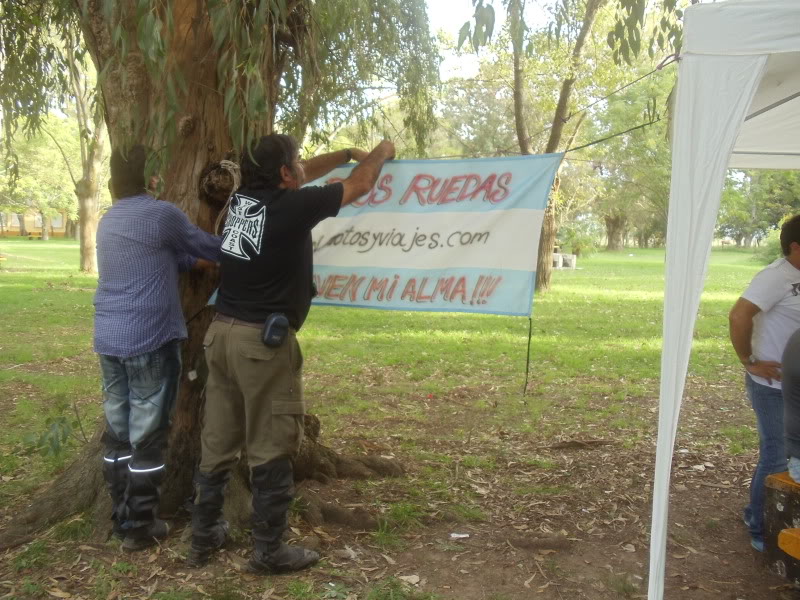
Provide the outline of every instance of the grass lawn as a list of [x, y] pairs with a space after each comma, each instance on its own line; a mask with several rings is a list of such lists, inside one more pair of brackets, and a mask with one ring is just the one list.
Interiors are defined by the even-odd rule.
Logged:
[[[336, 538], [375, 556], [379, 579], [333, 560], [304, 579], [277, 584], [283, 598], [525, 598], [542, 585], [538, 598], [632, 598], [642, 593], [642, 577], [646, 577], [649, 492], [656, 425], [662, 322], [664, 250], [630, 250], [578, 259], [578, 270], [554, 272], [552, 291], [534, 300], [531, 374], [527, 396], [522, 396], [528, 328], [528, 319], [485, 315], [414, 313], [314, 307], [300, 336], [305, 358], [306, 397], [323, 424], [325, 444], [348, 453], [377, 452], [394, 456], [407, 465], [408, 477], [395, 480], [339, 483], [341, 502], [365, 507], [379, 516], [380, 529], [370, 534], [341, 534]], [[75, 415], [90, 432], [101, 412], [99, 374], [92, 348], [92, 297], [96, 279], [78, 272], [78, 243], [59, 240], [45, 242], [0, 238], [0, 307], [0, 509], [7, 513], [60, 470], [81, 443]], [[729, 530], [743, 501], [756, 442], [752, 415], [743, 398], [742, 373], [727, 338], [727, 312], [759, 267], [749, 251], [714, 250], [695, 335], [685, 407], [679, 434], [674, 480], [695, 495], [684, 499], [690, 508], [706, 502], [712, 514], [690, 516], [674, 503], [672, 541], [699, 549], [709, 531]], [[612, 545], [618, 558], [590, 559], [589, 550], [551, 550], [506, 573], [503, 560], [464, 589], [466, 573], [480, 573], [480, 566], [450, 563], [463, 551], [491, 565], [500, 555], [509, 560], [509, 549], [473, 548], [447, 539], [446, 531], [462, 530], [554, 534], [598, 544], [594, 552]], [[678, 598], [686, 578], [741, 579], [742, 598], [758, 598], [764, 581], [730, 559], [727, 566], [697, 561], [669, 583]], [[60, 417], [74, 424], [65, 452], [44, 456], [32, 448], [29, 437], [41, 434]], [[97, 568], [93, 585], [110, 595], [147, 564]], [[44, 576], [32, 565], [14, 571], [29, 584], [31, 598]], [[429, 581], [411, 593], [389, 576], [413, 573]], [[196, 597], [173, 581], [159, 588], [162, 598]], [[253, 586], [225, 596], [221, 590], [211, 597], [271, 597]], [[701, 475], [718, 488], [713, 493], [695, 482]], [[590, 564], [597, 564], [593, 578], [575, 575]], [[499, 577], [491, 596], [481, 578]], [[705, 473], [690, 469], [697, 462], [712, 464]], [[572, 450], [574, 442], [598, 445]], [[409, 569], [390, 568], [404, 559]]]

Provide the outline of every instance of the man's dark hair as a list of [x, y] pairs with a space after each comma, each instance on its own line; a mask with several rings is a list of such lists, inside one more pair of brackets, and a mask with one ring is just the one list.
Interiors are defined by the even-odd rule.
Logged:
[[796, 242], [800, 244], [800, 215], [796, 215], [785, 222], [781, 228], [780, 238], [781, 248], [784, 256], [788, 256], [791, 252], [790, 245], [792, 242]]
[[290, 136], [282, 134], [271, 134], [254, 141], [249, 152], [245, 148], [242, 153], [240, 165], [241, 173], [241, 186], [250, 188], [273, 189], [278, 188], [282, 181], [280, 170], [283, 165], [291, 169], [298, 151], [297, 142]]
[[118, 148], [113, 150], [110, 160], [111, 190], [116, 199], [146, 193], [145, 176], [145, 169], [147, 158], [147, 151], [143, 145], [134, 145], [126, 150]]

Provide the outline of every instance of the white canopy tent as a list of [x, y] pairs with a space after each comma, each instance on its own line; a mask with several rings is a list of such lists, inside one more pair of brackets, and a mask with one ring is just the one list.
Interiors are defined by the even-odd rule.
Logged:
[[691, 6], [685, 11], [684, 42], [680, 63], [673, 126], [672, 172], [668, 229], [659, 422], [652, 519], [649, 591], [648, 600], [662, 600], [664, 587], [670, 471], [679, 414], [690, 353], [693, 329], [701, 297], [726, 168], [800, 169], [800, 0], [730, 0]]

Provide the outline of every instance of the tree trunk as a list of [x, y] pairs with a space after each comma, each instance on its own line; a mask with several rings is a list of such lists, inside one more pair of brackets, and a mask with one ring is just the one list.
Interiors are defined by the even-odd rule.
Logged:
[[607, 251], [618, 251], [623, 249], [623, 238], [627, 219], [623, 216], [605, 216], [604, 218], [607, 234]]
[[[77, 181], [72, 177], [79, 208], [80, 271], [91, 273], [97, 273], [96, 242], [96, 235], [100, 194], [98, 180], [104, 154], [103, 120], [104, 116], [104, 105], [100, 97], [100, 91], [98, 87], [91, 88], [87, 78], [72, 50], [73, 44], [67, 43], [67, 53], [70, 81], [75, 99], [78, 124], [81, 132], [80, 140], [81, 158], [81, 178]], [[65, 160], [69, 169], [66, 155]]]
[[84, 161], [82, 179], [78, 181], [75, 190], [78, 200], [79, 225], [80, 259], [80, 270], [92, 274], [97, 273], [96, 240], [96, 235], [99, 218], [98, 210], [100, 193], [98, 182], [99, 172], [102, 163], [103, 147], [101, 134], [102, 130], [98, 125], [94, 130], [97, 131], [96, 138], [90, 146], [91, 150], [87, 161]]
[[19, 235], [27, 237], [29, 233], [26, 228], [25, 221], [25, 215], [21, 213], [17, 213], [17, 217], [19, 225]]
[[523, 47], [523, 18], [524, 0], [511, 0], [509, 7], [510, 14], [513, 55], [513, 71], [514, 79], [513, 92], [515, 127], [521, 154], [526, 155], [532, 154], [532, 150], [526, 124], [524, 108]]
[[71, 218], [67, 218], [65, 224], [65, 228], [64, 237], [67, 239], [77, 239], [77, 233], [78, 229], [77, 222]]
[[[555, 244], [558, 230], [555, 215], [556, 210], [554, 198], [557, 194], [560, 187], [561, 179], [558, 173], [555, 178], [548, 203], [544, 213], [539, 242], [539, 254], [537, 262], [536, 280], [535, 287], [537, 292], [545, 291], [549, 288], [552, 271], [552, 263]], [[542, 258], [542, 254], [545, 250], [549, 258], [547, 273], [540, 275], [540, 271], [543, 267]]]
[[[552, 272], [552, 258], [554, 242], [557, 232], [555, 210], [549, 202], [543, 218], [542, 231], [539, 243], [536, 277], [536, 291], [544, 291], [549, 290]], [[563, 133], [564, 126], [569, 119], [568, 111], [569, 101], [576, 80], [574, 76], [563, 79], [562, 85], [547, 144], [544, 153], [553, 153], [558, 151]], [[600, 9], [607, 0], [587, 0], [583, 22], [572, 52], [571, 65], [573, 72], [579, 67], [582, 53], [587, 38], [593, 26]]]
[[78, 223], [80, 232], [77, 236], [79, 240], [80, 250], [80, 270], [84, 272], [93, 274], [97, 273], [96, 242], [96, 236], [98, 221], [98, 213], [94, 205], [94, 201], [79, 197], [79, 221]]
[[49, 233], [49, 225], [50, 219], [43, 213], [41, 213], [41, 241], [48, 241], [50, 236]]

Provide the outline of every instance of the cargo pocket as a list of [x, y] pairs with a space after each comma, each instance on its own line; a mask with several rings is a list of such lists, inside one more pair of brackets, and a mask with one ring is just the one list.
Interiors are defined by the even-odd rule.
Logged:
[[290, 389], [291, 400], [295, 402], [304, 402], [302, 370], [304, 360], [300, 346], [296, 338], [292, 337], [291, 340], [292, 344], [291, 361], [291, 373], [292, 381]]
[[303, 402], [289, 401], [272, 401], [272, 434], [275, 445], [288, 454], [293, 456], [298, 453], [303, 439], [305, 406]]
[[[203, 339], [203, 346], [202, 361], [200, 365], [201, 370], [205, 372], [207, 380], [212, 370], [212, 364], [219, 361], [212, 360], [216, 349], [213, 346], [215, 337], [215, 333], [212, 329], [214, 324], [213, 322], [207, 331]], [[218, 366], [216, 370], [220, 370]]]
[[304, 362], [304, 358], [301, 349], [300, 345], [296, 338], [292, 338], [293, 344], [292, 366], [295, 373], [301, 373]]
[[208, 349], [213, 343], [214, 337], [215, 337], [215, 333], [209, 329], [206, 333], [204, 338], [203, 341], [203, 346], [204, 350]]
[[238, 349], [240, 356], [250, 359], [264, 361], [268, 361], [275, 357], [276, 351], [277, 350], [269, 348], [260, 342], [239, 342]]

